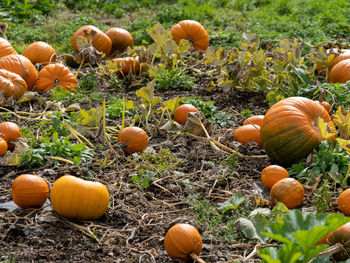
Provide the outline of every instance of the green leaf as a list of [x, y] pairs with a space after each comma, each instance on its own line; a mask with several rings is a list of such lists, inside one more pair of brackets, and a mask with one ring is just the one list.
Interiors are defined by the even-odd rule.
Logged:
[[242, 218], [238, 218], [234, 223], [235, 226], [237, 230], [243, 232], [244, 236], [249, 239], [251, 239], [256, 238], [260, 240], [259, 235], [258, 235], [255, 227], [252, 221], [248, 219], [244, 218], [240, 217]]
[[230, 199], [224, 202], [219, 204], [218, 210], [223, 213], [227, 212], [228, 210], [237, 209], [240, 204], [246, 200], [240, 192], [236, 192]]
[[79, 151], [83, 150], [86, 146], [86, 144], [84, 143], [78, 143], [80, 144], [75, 144], [70, 146], [70, 149], [74, 151]]
[[313, 84], [312, 83], [312, 81], [310, 77], [303, 69], [294, 67], [293, 65], [292, 68], [292, 69], [300, 79], [301, 79], [305, 86]]
[[102, 107], [97, 107], [99, 108], [91, 108], [91, 109], [87, 111], [83, 109], [80, 110], [77, 115], [77, 122], [82, 125], [84, 126], [93, 127], [99, 127], [101, 119], [102, 119], [103, 115], [103, 111]]

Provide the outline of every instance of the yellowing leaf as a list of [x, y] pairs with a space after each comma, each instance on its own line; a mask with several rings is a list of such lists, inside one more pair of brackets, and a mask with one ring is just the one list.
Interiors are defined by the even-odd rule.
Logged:
[[321, 133], [323, 140], [327, 140], [336, 135], [338, 133], [336, 132], [332, 132], [330, 131], [330, 127], [328, 125], [323, 119], [319, 117], [318, 120], [318, 127]]
[[151, 104], [154, 99], [154, 87], [156, 79], [153, 79], [147, 86], [143, 87], [136, 91], [136, 96], [142, 98], [149, 104]]
[[334, 117], [333, 119], [334, 121], [338, 126], [340, 130], [340, 136], [344, 138], [348, 138], [350, 133], [350, 112], [346, 112], [346, 114], [343, 113], [344, 110], [342, 106], [341, 105], [333, 116]]
[[36, 99], [37, 99], [41, 96], [37, 93], [39, 92], [28, 91], [24, 93], [18, 100], [19, 103], [30, 101]]
[[127, 109], [134, 109], [135, 107], [134, 102], [131, 100], [130, 100], [126, 102], [125, 107]]
[[178, 98], [180, 97], [175, 97], [177, 98], [170, 99], [164, 102], [165, 105], [168, 110], [172, 112], [179, 106], [179, 102], [183, 99]]
[[91, 109], [87, 111], [83, 109], [80, 110], [77, 115], [77, 122], [82, 125], [84, 126], [93, 127], [99, 127], [100, 123], [101, 120], [103, 115], [103, 111], [102, 107], [97, 107], [99, 108], [91, 108]]
[[350, 140], [340, 139], [342, 138], [338, 138], [336, 139], [339, 145], [350, 154]]

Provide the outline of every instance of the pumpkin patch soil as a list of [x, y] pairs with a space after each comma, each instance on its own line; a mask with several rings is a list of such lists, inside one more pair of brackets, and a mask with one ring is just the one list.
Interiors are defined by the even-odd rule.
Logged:
[[[83, 178], [92, 173], [95, 179], [105, 184], [110, 192], [110, 205], [104, 216], [94, 222], [82, 222], [64, 219], [54, 212], [48, 200], [41, 209], [14, 209], [0, 208], [0, 261], [11, 262], [182, 262], [169, 259], [164, 249], [163, 242], [167, 230], [176, 223], [190, 223], [197, 227], [202, 236], [204, 245], [200, 256], [207, 262], [226, 262], [241, 261], [252, 252], [257, 242], [244, 243], [227, 241], [215, 234], [212, 229], [203, 228], [196, 220], [197, 216], [191, 208], [191, 201], [199, 196], [215, 205], [229, 199], [237, 191], [243, 193], [250, 204], [254, 208], [253, 196], [259, 194], [268, 199], [268, 193], [262, 186], [259, 179], [261, 170], [270, 163], [268, 159], [238, 158], [238, 165], [233, 171], [220, 163], [229, 156], [223, 150], [215, 151], [205, 139], [179, 133], [162, 133], [154, 129], [147, 151], [158, 153], [164, 148], [171, 149], [171, 153], [182, 162], [174, 169], [165, 170], [161, 177], [153, 178], [148, 188], [143, 190], [132, 183], [131, 177], [139, 168], [139, 155], [125, 156], [118, 144], [106, 145], [97, 151], [96, 160], [102, 160], [109, 154], [114, 163], [102, 169], [96, 161], [86, 167], [77, 168], [63, 162], [54, 166], [51, 161], [43, 167], [34, 169], [0, 166], [0, 203], [11, 202], [11, 182], [17, 176], [23, 173], [34, 173], [43, 177], [52, 185], [55, 180], [66, 174], [76, 175]], [[214, 138], [223, 144], [248, 155], [262, 155], [266, 153], [254, 143], [241, 145], [233, 141], [232, 131], [243, 123], [243, 118], [232, 110], [240, 112], [245, 109], [250, 109], [253, 114], [264, 114], [267, 109], [264, 94], [234, 90], [224, 92], [220, 89], [206, 92], [210, 79], [201, 78], [197, 84], [199, 88], [189, 91], [156, 91], [164, 99], [180, 96], [198, 96], [204, 101], [214, 101], [219, 110], [232, 114], [233, 127], [216, 128]], [[11, 110], [33, 111], [42, 112], [44, 103], [49, 99], [49, 94], [43, 94], [43, 100], [12, 106]], [[130, 91], [137, 90], [126, 86], [123, 95], [132, 98]], [[94, 145], [99, 145], [98, 136], [88, 137]], [[253, 255], [248, 262], [260, 262], [259, 256]], [[88, 109], [96, 105], [82, 102], [81, 107]], [[23, 127], [30, 122], [22, 121]], [[16, 121], [14, 117], [10, 120]]]

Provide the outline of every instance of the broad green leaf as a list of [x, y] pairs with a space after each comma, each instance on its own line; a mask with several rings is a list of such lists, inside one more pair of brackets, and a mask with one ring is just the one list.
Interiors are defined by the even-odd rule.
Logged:
[[239, 205], [245, 201], [245, 199], [243, 195], [239, 192], [235, 192], [232, 197], [228, 200], [224, 202], [219, 204], [218, 210], [223, 213], [227, 212], [228, 210], [237, 209]]
[[313, 84], [312, 83], [312, 81], [310, 77], [303, 69], [294, 67], [293, 65], [292, 68], [294, 72], [295, 72], [298, 77], [302, 80], [305, 86]]
[[284, 246], [279, 249], [272, 247], [265, 249], [260, 249], [259, 248], [258, 253], [263, 259], [262, 263], [291, 263], [298, 262], [298, 259], [302, 257], [302, 253], [297, 245], [293, 243]]
[[234, 223], [235, 226], [237, 231], [239, 231], [243, 232], [244, 236], [249, 239], [251, 239], [255, 238], [260, 239], [258, 235], [255, 227], [253, 223], [253, 222], [248, 219], [244, 218], [238, 218]]
[[86, 144], [84, 143], [78, 143], [80, 144], [75, 144], [70, 147], [71, 150], [75, 151], [79, 151], [83, 150], [86, 146]]
[[321, 135], [324, 140], [328, 140], [329, 139], [337, 134], [337, 132], [331, 132], [331, 130], [328, 124], [322, 118], [318, 117], [318, 127], [320, 131]]

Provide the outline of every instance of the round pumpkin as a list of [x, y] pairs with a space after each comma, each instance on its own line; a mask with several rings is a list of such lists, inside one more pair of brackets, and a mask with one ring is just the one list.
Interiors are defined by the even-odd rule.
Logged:
[[198, 112], [198, 109], [194, 106], [190, 104], [182, 104], [175, 109], [174, 114], [174, 120], [180, 124], [184, 125], [186, 123], [188, 114], [190, 112]]
[[125, 153], [130, 154], [132, 154], [138, 152], [142, 152], [147, 148], [148, 144], [148, 136], [146, 132], [141, 128], [137, 127], [126, 127], [121, 130], [118, 135], [118, 142], [122, 145], [122, 149]]
[[338, 243], [342, 244], [344, 249], [334, 254], [333, 255], [334, 259], [338, 261], [340, 261], [345, 260], [349, 258], [350, 250], [350, 222], [347, 223], [339, 227], [335, 230], [330, 233], [327, 238], [327, 244], [331, 246], [332, 246]]
[[3, 91], [5, 97], [12, 97], [16, 99], [20, 98], [28, 89], [25, 81], [21, 76], [17, 74], [4, 69], [0, 69], [0, 91]]
[[322, 138], [319, 128], [317, 127], [318, 121], [318, 117], [322, 118], [329, 126], [334, 131], [335, 127], [329, 115], [323, 106], [316, 102], [307, 98], [301, 97], [292, 97], [281, 100], [270, 108], [265, 115], [260, 131], [260, 135], [263, 146], [267, 154], [274, 163], [284, 166], [288, 166], [307, 156], [321, 142]]
[[110, 60], [116, 63], [117, 68], [121, 68], [115, 73], [119, 74], [123, 73], [124, 75], [129, 73], [130, 71], [135, 74], [135, 73], [139, 73], [141, 69], [138, 56], [137, 58], [130, 57], [126, 57], [122, 58], [117, 58]]
[[112, 51], [113, 51], [117, 50], [121, 52], [125, 50], [128, 46], [132, 47], [133, 45], [133, 38], [131, 34], [126, 30], [121, 28], [113, 27], [115, 28], [111, 28], [106, 31], [106, 35], [111, 39], [112, 43]]
[[304, 189], [302, 185], [300, 182], [293, 178], [284, 178], [275, 183], [272, 187], [270, 193], [270, 197], [273, 205], [276, 205], [278, 201], [284, 204], [290, 209], [296, 208], [302, 204], [304, 197]]
[[21, 55], [13, 54], [12, 55], [8, 55], [1, 58], [0, 59], [0, 69], [4, 69], [12, 72], [18, 74], [26, 81], [28, 89], [32, 89], [38, 76], [38, 73], [36, 69], [29, 59]]
[[350, 216], [350, 188], [343, 191], [338, 198], [338, 206], [341, 212], [343, 212], [346, 216]]
[[108, 207], [109, 199], [109, 194], [106, 186], [98, 182], [88, 181], [69, 175], [64, 175], [54, 182], [50, 195], [50, 200], [55, 211], [60, 215], [70, 219], [87, 220], [95, 220], [99, 218], [104, 214]]
[[35, 90], [38, 91], [43, 91], [45, 92], [56, 86], [60, 86], [64, 90], [73, 91], [77, 90], [77, 84], [78, 82], [74, 74], [70, 70], [69, 68], [59, 63], [51, 64], [47, 65], [39, 72]]
[[346, 83], [349, 79], [350, 81], [350, 59], [345, 59], [336, 64], [332, 69], [329, 74], [329, 82], [332, 83], [338, 83], [336, 82], [342, 83]]
[[12, 122], [3, 122], [1, 123], [0, 124], [0, 138], [4, 139], [7, 142], [9, 150], [10, 149], [12, 149], [16, 146], [10, 142], [16, 142], [18, 140], [16, 139], [22, 135], [19, 127], [16, 123]]
[[166, 234], [164, 241], [165, 250], [170, 257], [174, 259], [182, 259], [187, 261], [190, 260], [189, 253], [193, 252], [198, 255], [202, 249], [202, 239], [197, 229], [193, 226], [189, 224], [181, 223], [183, 224], [177, 224], [171, 227]]
[[23, 53], [23, 56], [27, 57], [33, 64], [39, 63], [43, 65], [46, 65], [51, 62], [55, 62], [56, 60], [56, 53], [52, 46], [46, 43], [46, 42], [39, 41], [33, 43], [26, 47], [26, 48]]
[[[330, 72], [335, 65], [341, 61], [346, 59], [350, 59], [350, 49], [341, 49], [343, 50], [335, 49], [328, 49], [325, 54], [330, 55], [332, 51], [332, 53], [334, 56], [333, 60], [329, 63], [327, 71]], [[321, 75], [325, 75], [326, 71], [326, 70], [322, 65], [318, 64], [317, 65], [317, 70]]]
[[204, 51], [208, 48], [209, 44], [209, 37], [207, 32], [203, 26], [198, 22], [193, 20], [183, 20], [178, 23], [171, 28], [171, 31], [172, 37], [176, 43], [179, 43], [181, 39], [184, 39], [189, 40], [193, 42], [193, 48], [197, 50]]
[[71, 41], [73, 49], [79, 52], [79, 49], [77, 45], [77, 39], [80, 37], [85, 37], [85, 35], [84, 31], [85, 31], [89, 32], [95, 35], [92, 38], [92, 46], [97, 49], [97, 50], [106, 54], [107, 56], [111, 51], [112, 46], [112, 42], [111, 40], [106, 34], [96, 27], [92, 25], [85, 25], [77, 30], [74, 34]]
[[45, 202], [48, 197], [49, 189], [48, 182], [47, 184], [46, 180], [36, 175], [28, 174], [24, 174], [15, 178], [13, 182], [12, 181], [11, 192], [13, 201], [21, 208], [34, 208], [41, 207]]
[[6, 141], [2, 138], [0, 138], [0, 156], [1, 156], [5, 155], [8, 149], [8, 145]]
[[255, 142], [259, 144], [260, 147], [262, 145], [260, 137], [260, 126], [252, 124], [249, 124], [241, 126], [234, 131], [234, 135], [235, 141], [239, 142], [243, 144], [247, 143], [248, 142]]
[[257, 126], [261, 127], [263, 121], [264, 115], [254, 115], [244, 120], [243, 125], [253, 124], [255, 125], [259, 125]]
[[15, 50], [10, 43], [11, 42], [9, 42], [5, 39], [1, 37], [0, 38], [0, 58], [5, 56], [13, 54], [17, 54]]
[[271, 189], [275, 183], [282, 179], [290, 177], [289, 176], [288, 171], [284, 168], [282, 166], [276, 165], [269, 165], [262, 170], [261, 174], [261, 178], [263, 185], [269, 189]]

